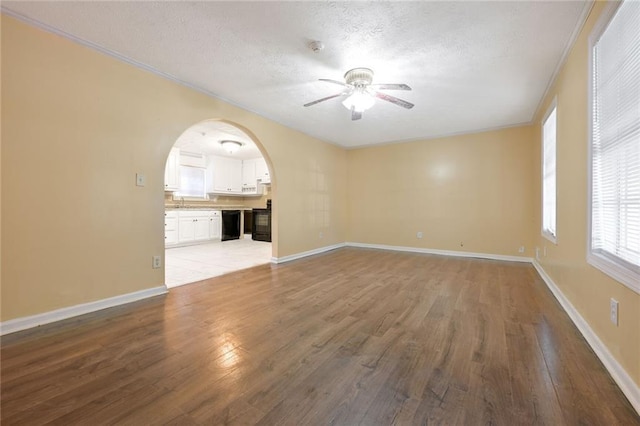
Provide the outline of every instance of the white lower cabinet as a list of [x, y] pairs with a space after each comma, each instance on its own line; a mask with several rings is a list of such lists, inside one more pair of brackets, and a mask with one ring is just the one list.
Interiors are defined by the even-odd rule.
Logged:
[[189, 216], [183, 217], [180, 215], [178, 222], [179, 235], [178, 242], [179, 243], [191, 242], [195, 240], [195, 219]]
[[181, 211], [169, 211], [165, 212], [165, 246], [186, 244], [218, 239], [221, 239], [221, 215], [219, 210], [183, 210]]
[[222, 225], [221, 220], [221, 211], [212, 211], [209, 217], [209, 239], [221, 239], [221, 229]]
[[209, 220], [208, 216], [199, 217], [195, 218], [194, 240], [198, 241], [209, 240]]
[[173, 211], [165, 211], [165, 245], [170, 245], [178, 243], [178, 217], [177, 212]]

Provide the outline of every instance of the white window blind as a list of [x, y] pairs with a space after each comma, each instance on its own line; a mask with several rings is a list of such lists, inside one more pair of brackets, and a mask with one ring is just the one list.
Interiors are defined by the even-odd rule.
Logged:
[[618, 8], [606, 26], [592, 38], [591, 61], [591, 99], [592, 103], [591, 118], [591, 202], [589, 262], [640, 293], [640, 2], [625, 1]]
[[542, 195], [542, 234], [556, 243], [556, 120], [556, 107], [554, 105], [544, 121], [542, 129], [543, 139], [543, 146]]
[[179, 190], [174, 194], [182, 197], [192, 197], [205, 198], [205, 168], [186, 166], [180, 166], [180, 183]]

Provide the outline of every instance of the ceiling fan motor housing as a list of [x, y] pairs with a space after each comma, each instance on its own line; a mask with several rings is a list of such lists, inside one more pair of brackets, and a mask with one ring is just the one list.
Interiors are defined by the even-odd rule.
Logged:
[[345, 80], [347, 84], [352, 85], [356, 87], [360, 86], [366, 86], [371, 84], [373, 79], [373, 70], [366, 68], [355, 68], [346, 72], [344, 76]]

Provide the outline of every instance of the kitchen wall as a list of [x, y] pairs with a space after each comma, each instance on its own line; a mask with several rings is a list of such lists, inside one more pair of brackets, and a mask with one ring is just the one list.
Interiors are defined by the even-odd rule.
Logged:
[[[533, 227], [535, 212], [531, 192], [535, 175], [531, 158], [537, 154], [532, 143], [533, 127], [525, 126], [495, 131], [414, 142], [372, 147], [349, 151], [349, 241], [353, 242], [484, 253], [515, 256], [532, 256]], [[526, 247], [523, 254], [517, 250], [522, 246]], [[416, 237], [417, 232], [424, 233], [421, 239]]]
[[[0, 320], [5, 321], [164, 285], [164, 269], [151, 269], [153, 255], [163, 255], [164, 167], [170, 148], [183, 131], [202, 120], [221, 119], [235, 124], [262, 146], [273, 173], [274, 255], [280, 257], [343, 242], [346, 238], [346, 151], [211, 97], [202, 94], [82, 46], [2, 15], [2, 180], [2, 279]], [[135, 186], [135, 173], [146, 174], [146, 187]], [[323, 238], [309, 237], [323, 232]]]
[[[240, 206], [252, 208], [266, 208], [267, 200], [272, 198], [271, 186], [266, 186], [263, 195], [259, 196], [246, 197], [236, 196], [220, 196], [207, 200], [200, 201], [196, 200], [189, 200], [185, 201], [185, 204], [197, 206]], [[173, 199], [171, 193], [165, 192], [164, 198], [165, 200], [165, 205], [170, 206], [181, 202]]]
[[[596, 1], [590, 15], [554, 85], [542, 105], [535, 120], [535, 126], [533, 166], [536, 176], [533, 192], [533, 199], [535, 203], [534, 243], [546, 256], [542, 255], [539, 263], [635, 382], [640, 387], [640, 295], [602, 273], [586, 263], [587, 239], [587, 202], [588, 94], [588, 38], [606, 3]], [[557, 245], [542, 237], [540, 217], [541, 183], [540, 176], [541, 120], [555, 96], [557, 99]], [[609, 319], [609, 301], [611, 297], [619, 301], [619, 326], [614, 326]]]

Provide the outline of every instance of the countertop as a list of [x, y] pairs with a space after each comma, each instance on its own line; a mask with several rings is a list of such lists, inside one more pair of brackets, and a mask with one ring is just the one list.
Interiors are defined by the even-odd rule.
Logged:
[[165, 210], [177, 211], [186, 210], [251, 210], [254, 208], [245, 206], [223, 205], [193, 205], [177, 206], [173, 204], [168, 204], [170, 205], [165, 205]]

